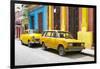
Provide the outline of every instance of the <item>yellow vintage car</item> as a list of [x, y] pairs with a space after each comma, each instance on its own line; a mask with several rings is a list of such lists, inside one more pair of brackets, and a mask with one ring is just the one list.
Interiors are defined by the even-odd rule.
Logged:
[[48, 48], [56, 49], [57, 50], [59, 55], [64, 56], [66, 52], [77, 51], [77, 52], [81, 52], [81, 50], [85, 48], [84, 46], [84, 42], [83, 42], [79, 40], [73, 39], [72, 35], [68, 32], [57, 30], [54, 30], [50, 31], [44, 31], [41, 38], [40, 39], [40, 43], [42, 44], [42, 48], [45, 50], [50, 49]]
[[22, 44], [27, 44], [25, 45], [32, 46], [34, 44], [39, 44], [40, 42], [40, 38], [42, 34], [29, 30], [25, 30], [24, 34], [22, 34], [20, 35], [20, 39]]

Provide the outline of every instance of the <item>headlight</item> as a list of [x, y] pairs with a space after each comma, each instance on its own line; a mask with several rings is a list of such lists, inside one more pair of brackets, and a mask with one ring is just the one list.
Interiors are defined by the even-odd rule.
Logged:
[[67, 44], [70, 46], [73, 46], [73, 44], [71, 43]]
[[84, 46], [84, 43], [82, 43], [81, 46]]

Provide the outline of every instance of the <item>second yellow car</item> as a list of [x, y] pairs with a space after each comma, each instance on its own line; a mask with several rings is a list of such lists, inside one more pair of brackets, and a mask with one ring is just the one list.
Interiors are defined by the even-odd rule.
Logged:
[[26, 44], [26, 45], [30, 46], [34, 44], [39, 44], [40, 42], [40, 40], [41, 34], [39, 33], [28, 30], [26, 30], [25, 33], [20, 35], [20, 39], [22, 44]]

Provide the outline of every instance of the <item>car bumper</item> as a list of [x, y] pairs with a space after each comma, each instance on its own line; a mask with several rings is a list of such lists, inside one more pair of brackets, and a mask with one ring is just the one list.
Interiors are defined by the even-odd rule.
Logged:
[[86, 49], [82, 46], [80, 47], [69, 47], [65, 49], [66, 52], [77, 51], [81, 51], [82, 49]]
[[34, 42], [30, 42], [31, 45], [38, 44], [40, 44], [40, 42], [38, 41]]

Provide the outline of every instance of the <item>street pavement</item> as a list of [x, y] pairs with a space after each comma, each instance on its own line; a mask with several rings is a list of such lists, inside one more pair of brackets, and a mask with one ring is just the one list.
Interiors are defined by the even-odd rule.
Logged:
[[41, 48], [42, 47], [37, 45], [30, 47], [29, 47], [25, 45], [21, 45], [21, 42], [17, 39], [15, 39], [15, 65], [30, 65], [45, 64], [60, 63], [64, 63], [75, 62], [79, 62], [83, 61], [81, 62], [88, 61], [94, 61], [94, 57], [92, 56], [85, 55], [81, 53], [66, 53], [66, 56], [62, 56], [64, 57], [58, 55], [57, 53], [58, 52], [54, 50], [50, 50], [46, 51]]

